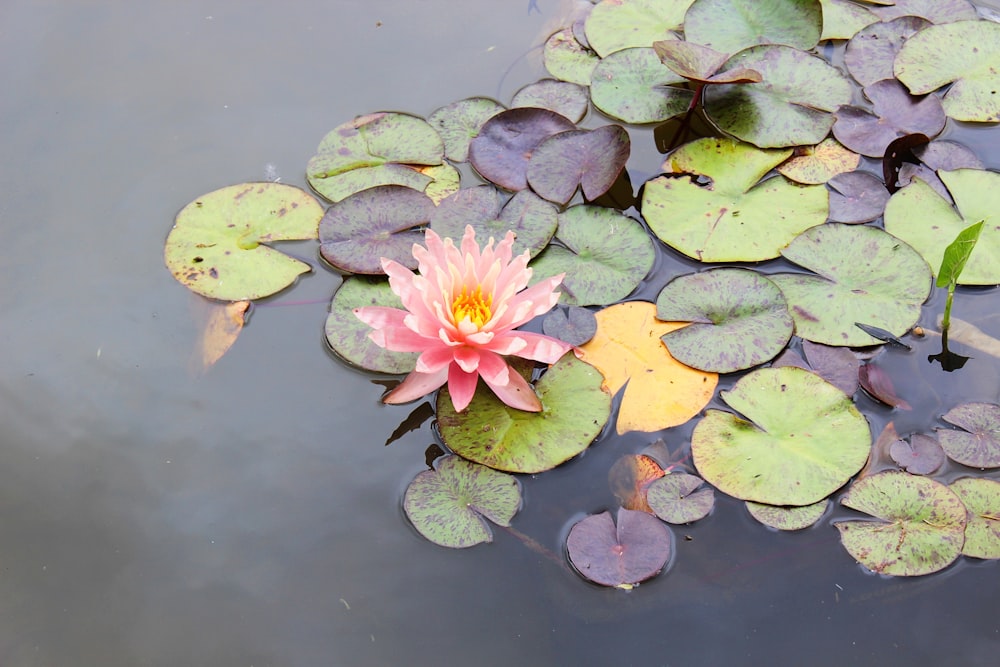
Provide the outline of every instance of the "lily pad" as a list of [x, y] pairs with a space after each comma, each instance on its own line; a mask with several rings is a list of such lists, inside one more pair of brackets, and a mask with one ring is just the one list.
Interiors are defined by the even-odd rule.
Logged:
[[897, 56], [894, 65], [895, 76], [915, 95], [928, 93], [950, 83], [951, 87], [942, 100], [943, 111], [954, 120], [990, 122], [1000, 120], [1000, 95], [995, 94], [1000, 86], [1000, 24], [989, 21], [969, 20], [928, 27], [907, 40]]
[[928, 137], [936, 136], [943, 130], [946, 119], [939, 100], [936, 96], [912, 97], [897, 80], [888, 79], [876, 82], [864, 88], [864, 94], [873, 103], [874, 113], [852, 106], [844, 106], [837, 110], [833, 132], [838, 141], [848, 148], [869, 157], [881, 158], [890, 144], [897, 139], [912, 134], [922, 134]]
[[978, 18], [975, 6], [966, 0], [895, 0], [891, 3], [879, 3], [887, 6], [871, 8], [872, 13], [876, 14], [883, 21], [888, 21], [905, 16], [916, 16], [924, 18], [933, 23], [940, 24], [961, 21], [974, 20]]
[[866, 27], [851, 38], [846, 47], [844, 55], [844, 62], [853, 77], [863, 86], [869, 86], [877, 81], [894, 78], [893, 64], [896, 56], [908, 38], [930, 24], [928, 20], [915, 16], [904, 16], [887, 22], [876, 22]]
[[435, 461], [435, 469], [419, 473], [411, 482], [404, 495], [403, 507], [413, 525], [421, 535], [438, 545], [453, 548], [465, 548], [492, 541], [492, 532], [485, 518], [501, 526], [509, 526], [521, 503], [520, 485], [515, 477], [464, 460], [456, 456], [446, 456]]
[[762, 81], [760, 73], [752, 70], [732, 70], [723, 74], [717, 73], [729, 58], [729, 54], [717, 51], [709, 47], [682, 40], [664, 40], [653, 43], [653, 47], [663, 63], [674, 72], [690, 81], [706, 84], [725, 83], [754, 83]]
[[637, 455], [627, 454], [615, 461], [608, 473], [609, 486], [623, 508], [653, 513], [646, 498], [648, 488], [654, 482], [666, 474], [662, 468], [652, 457], [642, 454]]
[[1000, 559], [1000, 483], [994, 480], [977, 478], [961, 478], [952, 483], [949, 488], [960, 498], [968, 510], [969, 516], [965, 532], [965, 540], [962, 553], [967, 556], [984, 559]]
[[799, 337], [828, 345], [851, 346], [877, 345], [881, 341], [858, 328], [854, 323], [861, 322], [884, 329], [897, 337], [903, 335], [916, 323], [931, 286], [931, 274], [926, 262], [908, 245], [877, 228], [830, 223], [807, 230], [780, 253], [791, 261], [818, 274], [776, 274], [768, 276], [784, 293]]
[[846, 483], [866, 463], [871, 443], [871, 435], [867, 421], [843, 392], [811, 372], [792, 367], [758, 369], [742, 377], [729, 392], [721, 392], [721, 398], [741, 416], [720, 410], [710, 410], [696, 426], [692, 436], [693, 462], [703, 478], [721, 491], [740, 499], [775, 505], [810, 505], [828, 496]]
[[597, 437], [610, 415], [611, 398], [601, 387], [602, 379], [597, 370], [568, 354], [553, 365], [537, 383], [535, 388], [543, 407], [539, 413], [524, 412], [505, 405], [489, 391], [477, 391], [468, 407], [461, 413], [456, 413], [446, 387], [439, 392], [437, 402], [437, 417], [440, 436], [450, 450], [465, 458], [496, 469], [524, 473], [536, 473], [550, 469], [579, 454]]
[[518, 90], [511, 102], [511, 107], [534, 107], [548, 109], [557, 113], [574, 122], [580, 122], [589, 108], [589, 92], [585, 86], [567, 82], [550, 79], [544, 79], [525, 86]]
[[808, 341], [803, 341], [803, 351], [811, 369], [824, 379], [843, 391], [849, 396], [853, 396], [857, 391], [859, 384], [858, 376], [859, 362], [858, 358], [848, 348], [822, 345]]
[[595, 106], [605, 114], [628, 123], [640, 124], [664, 121], [687, 110], [693, 98], [693, 92], [680, 86], [687, 80], [663, 66], [655, 50], [649, 46], [618, 51], [602, 59], [593, 71], [591, 85], [591, 99]]
[[850, 39], [865, 27], [880, 20], [865, 7], [860, 6], [849, 0], [821, 0], [823, 20], [822, 33], [820, 39], [822, 41], [839, 39], [843, 40]]
[[814, 504], [802, 506], [782, 506], [770, 505], [748, 501], [745, 504], [752, 517], [762, 524], [779, 530], [790, 531], [801, 530], [813, 525], [823, 516], [829, 505], [829, 499], [824, 499]]
[[582, 345], [592, 339], [597, 330], [597, 321], [594, 313], [585, 308], [576, 306], [569, 306], [564, 308], [557, 308], [551, 311], [543, 320], [542, 325], [544, 334], [558, 339], [575, 346]]
[[423, 189], [424, 193], [431, 199], [433, 203], [438, 204], [449, 196], [459, 191], [461, 175], [456, 168], [449, 164], [419, 167], [417, 171], [431, 179]]
[[502, 201], [501, 194], [495, 186], [487, 184], [459, 190], [442, 200], [431, 213], [430, 226], [441, 238], [451, 238], [456, 241], [456, 247], [463, 236], [466, 225], [471, 225], [477, 231], [477, 237], [488, 238], [491, 234], [480, 234], [481, 230], [487, 225], [496, 221], [501, 209]]
[[683, 28], [686, 13], [693, 0], [617, 0], [613, 2], [601, 2], [595, 5], [585, 23], [586, 36], [591, 48], [602, 57], [629, 47], [647, 47], [655, 41], [664, 39], [674, 31]]
[[346, 278], [334, 295], [325, 325], [325, 332], [328, 343], [336, 354], [350, 363], [370, 371], [393, 374], [408, 373], [414, 369], [418, 353], [393, 352], [376, 345], [369, 337], [372, 328], [359, 320], [354, 314], [355, 309], [368, 306], [379, 306], [403, 309], [403, 305], [398, 296], [392, 292], [386, 279], [358, 276]]
[[575, 129], [575, 125], [568, 119], [552, 111], [536, 108], [516, 108], [499, 113], [488, 120], [482, 127], [479, 133], [471, 142], [469, 148], [469, 160], [478, 173], [488, 180], [511, 192], [526, 189], [528, 162], [534, 149], [548, 137], [557, 133]]
[[313, 197], [299, 188], [279, 183], [242, 183], [210, 192], [188, 204], [177, 214], [173, 228], [166, 240], [164, 255], [166, 266], [180, 283], [197, 293], [210, 298], [229, 301], [250, 300], [270, 295], [291, 285], [300, 274], [310, 271], [309, 265], [286, 255], [264, 244], [276, 241], [314, 238], [323, 209]]
[[688, 256], [703, 262], [736, 261], [759, 261], [777, 257], [782, 249], [804, 230], [824, 222], [828, 212], [828, 197], [824, 186], [797, 186], [781, 175], [757, 183], [764, 174], [791, 155], [790, 150], [764, 150], [730, 139], [705, 138], [685, 145], [673, 153], [663, 169], [677, 173], [687, 173], [711, 178], [709, 185], [700, 185], [694, 179], [662, 176], [649, 180], [644, 187], [641, 208], [643, 216], [652, 231], [668, 245]]
[[591, 130], [577, 130], [559, 133], [544, 140], [533, 152], [528, 165], [527, 178], [532, 189], [542, 198], [564, 205], [572, 198], [579, 186], [587, 200], [594, 200], [608, 191], [621, 173], [630, 154], [630, 140], [626, 130], [616, 125], [610, 125]]
[[351, 273], [383, 274], [380, 258], [392, 259], [411, 269], [415, 269], [417, 264], [412, 254], [413, 244], [423, 242], [425, 232], [417, 227], [427, 223], [435, 208], [434, 204], [425, 193], [398, 185], [387, 185], [368, 189], [351, 195], [330, 207], [319, 224], [320, 251], [324, 259], [337, 268]]
[[651, 483], [647, 491], [646, 498], [651, 509], [662, 520], [672, 524], [683, 524], [697, 521], [709, 515], [714, 507], [715, 498], [713, 488], [704, 485], [702, 478], [685, 473], [675, 472], [659, 478]]
[[860, 171], [853, 171], [835, 176], [827, 183], [831, 191], [829, 202], [830, 209], [829, 216], [830, 221], [851, 224], [858, 224], [872, 221], [881, 216], [889, 199], [889, 195], [881, 179], [869, 173]]
[[793, 332], [793, 322], [780, 289], [763, 275], [750, 270], [731, 268], [720, 268], [676, 277], [664, 287], [657, 299], [657, 319], [692, 323], [667, 334], [662, 339], [673, 357], [683, 363], [698, 369], [720, 373], [728, 373], [753, 367], [771, 359], [785, 347]]
[[635, 585], [658, 574], [670, 558], [672, 550], [672, 537], [669, 529], [657, 519], [644, 512], [619, 508], [617, 516], [617, 528], [609, 512], [589, 516], [572, 526], [567, 539], [567, 550], [570, 561], [578, 572], [586, 579], [605, 586], [629, 589]]
[[531, 265], [533, 282], [562, 273], [566, 274], [559, 288], [562, 293], [561, 303], [568, 305], [602, 305], [621, 300], [631, 293], [652, 268], [654, 257], [652, 241], [638, 222], [614, 210], [595, 206], [577, 205], [559, 214], [556, 238], [562, 245], [550, 245], [534, 259]]
[[824, 184], [835, 176], [855, 170], [860, 162], [860, 156], [842, 145], [833, 138], [827, 138], [815, 146], [797, 149], [794, 155], [776, 168], [780, 174], [798, 183], [809, 185]]
[[858, 562], [876, 573], [898, 576], [916, 576], [932, 573], [947, 567], [961, 554], [966, 526], [966, 509], [957, 495], [947, 487], [931, 479], [900, 472], [887, 471], [857, 480], [841, 500], [843, 505], [874, 516], [876, 520], [857, 520], [836, 522], [843, 545]]
[[971, 149], [959, 143], [945, 140], [937, 140], [913, 149], [913, 153], [931, 170], [946, 170], [950, 171], [965, 168], [984, 170], [986, 166]]
[[684, 25], [685, 38], [689, 41], [708, 46], [719, 51], [733, 53], [758, 44], [780, 44], [806, 51], [816, 46], [820, 38], [822, 26], [822, 7], [819, 0], [696, 0], [686, 14]]
[[981, 468], [991, 468], [1000, 467], [1000, 405], [975, 402], [957, 406], [943, 416], [943, 420], [964, 430], [938, 429], [937, 434], [941, 445], [948, 457], [957, 462], [970, 467]]
[[933, 437], [921, 434], [914, 434], [910, 436], [910, 441], [898, 440], [892, 443], [889, 450], [891, 458], [904, 470], [911, 474], [920, 475], [930, 475], [943, 465], [946, 459], [944, 452], [937, 440]]
[[436, 110], [428, 117], [427, 122], [437, 131], [444, 143], [444, 156], [454, 162], [461, 163], [467, 161], [469, 143], [478, 135], [481, 127], [489, 119], [506, 108], [491, 98], [473, 97], [449, 104]]
[[590, 85], [593, 70], [600, 60], [599, 56], [587, 47], [580, 43], [574, 36], [572, 28], [564, 28], [550, 36], [544, 44], [543, 55], [543, 60], [546, 70], [554, 77], [560, 80], [585, 86]]

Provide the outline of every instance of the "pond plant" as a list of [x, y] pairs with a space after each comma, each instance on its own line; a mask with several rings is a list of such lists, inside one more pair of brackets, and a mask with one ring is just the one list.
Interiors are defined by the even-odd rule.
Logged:
[[[813, 0], [603, 0], [545, 41], [543, 63], [552, 77], [521, 88], [508, 107], [484, 96], [451, 102], [423, 118], [402, 112], [369, 112], [330, 130], [305, 168], [314, 195], [288, 184], [245, 183], [210, 192], [181, 209], [166, 243], [166, 265], [181, 283], [207, 298], [243, 304], [289, 287], [310, 266], [271, 247], [276, 240], [318, 239], [320, 256], [344, 278], [332, 300], [325, 330], [330, 348], [345, 362], [379, 374], [408, 374], [383, 400], [404, 403], [438, 390], [435, 406], [417, 406], [410, 420], [435, 419], [441, 447], [406, 491], [401, 505], [418, 533], [444, 547], [468, 547], [493, 540], [489, 522], [508, 528], [522, 506], [520, 475], [544, 472], [633, 431], [672, 438], [674, 447], [624, 454], [611, 475], [621, 505], [578, 521], [568, 532], [565, 556], [580, 575], [599, 584], [629, 589], [672, 563], [674, 525], [709, 517], [717, 491], [743, 501], [750, 516], [778, 530], [804, 530], [828, 515], [832, 497], [858, 515], [834, 522], [846, 550], [869, 571], [906, 577], [940, 571], [960, 557], [1000, 559], [1000, 406], [985, 401], [956, 405], [922, 433], [899, 437], [891, 422], [877, 439], [855, 400], [859, 387], [898, 411], [909, 407], [873, 358], [887, 342], [900, 346], [918, 321], [934, 280], [949, 290], [942, 335], [945, 351], [952, 295], [959, 285], [1000, 285], [1000, 174], [987, 170], [968, 147], [936, 138], [952, 122], [1000, 122], [1000, 24], [981, 19], [969, 2]], [[628, 166], [633, 135], [620, 124], [677, 128], [660, 171], [633, 193]], [[658, 254], [671, 253], [693, 271], [675, 276], [656, 269]], [[676, 442], [672, 430], [694, 419], [690, 442]], [[548, 547], [509, 528], [534, 549]]]

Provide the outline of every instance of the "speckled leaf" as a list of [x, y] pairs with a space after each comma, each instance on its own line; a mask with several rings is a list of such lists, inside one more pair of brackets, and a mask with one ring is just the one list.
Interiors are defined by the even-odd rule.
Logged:
[[567, 540], [567, 550], [570, 561], [578, 572], [586, 579], [605, 586], [629, 589], [635, 585], [658, 574], [670, 558], [672, 550], [672, 536], [669, 529], [657, 519], [644, 512], [619, 508], [617, 516], [617, 528], [609, 512], [589, 516], [575, 524], [570, 530]]
[[664, 335], [662, 340], [674, 358], [697, 369], [721, 373], [728, 373], [753, 367], [771, 359], [785, 347], [793, 332], [793, 323], [780, 290], [767, 278], [755, 271], [733, 268], [718, 268], [698, 273], [679, 276], [668, 283], [657, 297], [657, 318], [666, 321], [688, 322], [692, 324]]
[[532, 257], [538, 255], [549, 243], [556, 232], [559, 222], [558, 209], [529, 190], [524, 190], [515, 194], [502, 209], [496, 223], [497, 237], [500, 238], [499, 230], [514, 230], [517, 236], [514, 247], [516, 253], [527, 249]]
[[957, 406], [943, 416], [943, 420], [965, 430], [938, 429], [937, 434], [941, 445], [948, 457], [957, 462], [970, 467], [981, 468], [991, 468], [1000, 467], [1000, 405], [976, 402]]
[[490, 118], [506, 108], [491, 98], [473, 97], [449, 104], [434, 111], [426, 120], [438, 132], [444, 143], [444, 156], [454, 162], [461, 163], [467, 161], [469, 143], [477, 136], [482, 125]]
[[589, 92], [585, 86], [567, 82], [550, 79], [544, 79], [525, 86], [518, 90], [511, 102], [511, 107], [535, 107], [548, 109], [557, 113], [574, 122], [580, 122], [589, 108]]
[[823, 23], [821, 41], [840, 39], [850, 39], [866, 26], [879, 21], [878, 17], [865, 8], [860, 6], [849, 0], [821, 0]]
[[464, 548], [492, 541], [492, 532], [485, 518], [501, 526], [508, 526], [521, 505], [520, 485], [516, 478], [454, 456], [446, 456], [435, 461], [435, 469], [419, 473], [411, 482], [404, 495], [403, 508], [415, 528], [427, 539], [441, 546], [453, 548]]
[[593, 70], [591, 86], [591, 99], [597, 108], [611, 117], [630, 123], [638, 124], [660, 122], [686, 111], [693, 97], [693, 92], [679, 86], [687, 81], [663, 65], [652, 47], [621, 50], [604, 58]]
[[461, 186], [460, 182], [461, 176], [458, 170], [450, 164], [442, 164], [442, 165], [419, 167], [415, 170], [431, 179], [423, 189], [424, 193], [431, 199], [433, 203], [438, 204], [449, 196], [458, 192]]
[[995, 94], [1000, 86], [1000, 24], [990, 21], [969, 20], [929, 27], [909, 39], [897, 55], [894, 65], [895, 76], [914, 94], [919, 95], [933, 91], [947, 84], [952, 84], [942, 101], [944, 112], [954, 120], [992, 122], [1000, 120], [1000, 95]]
[[978, 16], [974, 5], [966, 0], [894, 0], [894, 2], [885, 6], [871, 8], [872, 13], [876, 14], [883, 21], [888, 21], [905, 16], [916, 16], [924, 18], [935, 24], [941, 24], [959, 21], [976, 20]]
[[660, 478], [650, 484], [646, 496], [647, 502], [654, 513], [662, 520], [672, 524], [681, 524], [695, 522], [709, 515], [714, 507], [715, 496], [714, 489], [705, 485], [703, 480], [696, 476], [679, 472], [674, 472]]
[[708, 46], [720, 51], [731, 53], [760, 44], [782, 44], [806, 51], [816, 46], [820, 38], [822, 25], [822, 8], [819, 0], [696, 0], [687, 12], [684, 25], [685, 37], [689, 41]]
[[801, 530], [813, 525], [822, 517], [829, 505], [829, 499], [824, 499], [814, 504], [802, 506], [777, 506], [747, 501], [745, 504], [752, 517], [762, 524], [779, 530], [790, 531]]
[[966, 509], [959, 498], [947, 487], [931, 479], [902, 472], [887, 471], [860, 479], [850, 488], [840, 502], [847, 507], [872, 515], [877, 520], [856, 520], [835, 522], [843, 545], [854, 558], [868, 569], [881, 574], [897, 576], [918, 576], [944, 569], [961, 554], [966, 524]]
[[795, 155], [775, 168], [779, 173], [798, 183], [810, 185], [827, 183], [832, 177], [855, 170], [860, 162], [860, 156], [843, 146], [831, 137], [814, 146], [796, 149]]
[[441, 201], [431, 213], [430, 220], [430, 227], [443, 238], [451, 238], [458, 242], [463, 236], [466, 225], [472, 225], [477, 233], [477, 238], [489, 238], [493, 233], [481, 233], [487, 226], [496, 221], [501, 209], [502, 201], [501, 194], [494, 185], [486, 184], [460, 190]]
[[592, 130], [577, 130], [559, 133], [541, 142], [533, 152], [528, 164], [527, 177], [531, 188], [542, 198], [564, 205], [572, 198], [579, 186], [587, 200], [593, 200], [607, 192], [615, 182], [625, 165], [630, 153], [630, 142], [627, 130], [617, 125], [609, 125]]
[[967, 556], [984, 559], [1000, 559], [1000, 481], [978, 478], [961, 478], [952, 483], [949, 488], [960, 498], [968, 510], [969, 516], [965, 532], [965, 540], [962, 553]]
[[692, 436], [692, 453], [695, 466], [704, 479], [723, 492], [740, 499], [776, 505], [807, 505], [815, 503], [837, 490], [865, 464], [872, 440], [868, 423], [845, 394], [813, 373], [794, 367], [757, 369], [742, 377], [729, 392], [721, 392], [721, 398], [740, 415], [711, 409], [696, 426]]
[[383, 274], [380, 258], [388, 258], [412, 269], [417, 268], [412, 253], [413, 244], [423, 242], [424, 231], [416, 228], [427, 223], [436, 206], [423, 192], [396, 185], [386, 185], [358, 192], [331, 206], [327, 211], [319, 225], [320, 251], [324, 259], [337, 268], [351, 273]]
[[575, 129], [575, 125], [568, 119], [552, 111], [535, 108], [517, 108], [502, 112], [489, 119], [482, 127], [479, 133], [471, 142], [469, 148], [469, 160], [478, 173], [488, 180], [509, 191], [518, 191], [527, 188], [527, 169], [531, 154], [540, 143], [553, 134]]
[[854, 171], [835, 176], [827, 183], [831, 190], [829, 202], [830, 209], [829, 216], [830, 221], [854, 224], [869, 222], [881, 216], [889, 199], [889, 194], [880, 178], [866, 172]]
[[853, 77], [865, 87], [881, 80], [894, 78], [893, 66], [894, 60], [906, 39], [930, 24], [927, 20], [914, 16], [904, 16], [888, 22], [876, 22], [866, 27], [851, 38], [844, 53], [844, 62]]
[[690, 143], [675, 151], [664, 166], [665, 171], [694, 174], [711, 178], [711, 183], [702, 186], [690, 178], [661, 176], [648, 181], [644, 186], [641, 206], [642, 214], [650, 228], [665, 243], [688, 256], [704, 262], [731, 261], [759, 261], [773, 258], [802, 231], [827, 220], [828, 196], [824, 186], [797, 186], [781, 175], [756, 183], [765, 173], [791, 155], [790, 150], [764, 150], [730, 139], [705, 138]]
[[768, 276], [784, 293], [799, 337], [827, 345], [850, 346], [876, 345], [881, 342], [854, 325], [859, 322], [885, 329], [897, 337], [903, 335], [916, 323], [931, 286], [931, 274], [926, 262], [909, 246], [883, 231], [873, 227], [830, 223], [807, 230], [780, 253], [789, 260], [818, 274], [776, 274]]
[[439, 431], [444, 444], [456, 454], [489, 467], [514, 472], [535, 473], [550, 469], [579, 454], [597, 437], [610, 415], [611, 401], [609, 394], [601, 389], [602, 378], [597, 370], [568, 354], [554, 364], [536, 384], [536, 391], [543, 407], [539, 413], [526, 412], [505, 406], [493, 393], [482, 388], [476, 393], [467, 409], [461, 413], [455, 413], [447, 387], [438, 392], [437, 415]]
[[858, 107], [844, 106], [837, 110], [833, 132], [838, 141], [848, 148], [869, 157], [882, 158], [890, 144], [897, 139], [912, 134], [922, 134], [928, 137], [933, 137], [940, 133], [944, 127], [946, 119], [938, 98], [934, 96], [912, 97], [899, 82], [892, 78], [876, 82], [864, 88], [864, 94], [873, 104], [874, 114]]
[[853, 396], [857, 391], [859, 384], [858, 375], [859, 361], [852, 351], [846, 348], [822, 345], [808, 341], [803, 341], [803, 350], [807, 361], [812, 370], [849, 396]]
[[609, 487], [621, 505], [627, 509], [653, 513], [646, 499], [648, 487], [658, 479], [662, 478], [666, 473], [658, 463], [651, 457], [643, 454], [626, 454], [616, 460], [610, 469], [608, 475]]
[[277, 292], [291, 285], [299, 275], [310, 270], [308, 265], [266, 245], [276, 241], [314, 238], [323, 209], [313, 197], [299, 188], [279, 183], [242, 183], [210, 192], [189, 203], [177, 215], [172, 229], [166, 240], [164, 254], [166, 266], [180, 283], [197, 293], [210, 298], [233, 301], [257, 299]]
[[675, 73], [691, 81], [705, 84], [724, 83], [754, 83], [762, 81], [760, 73], [753, 70], [734, 70], [721, 74], [716, 73], [728, 59], [729, 54], [716, 51], [708, 47], [690, 42], [678, 40], [665, 40], [652, 43], [653, 47], [663, 63]]
[[574, 36], [572, 28], [564, 28], [550, 36], [544, 45], [543, 60], [546, 70], [554, 77], [560, 80], [585, 86], [590, 85], [593, 70], [600, 60], [596, 53], [580, 43]]
[[582, 345], [592, 339], [597, 329], [597, 321], [593, 312], [585, 308], [577, 306], [569, 306], [567, 307], [558, 307], [545, 316], [542, 323], [543, 333], [575, 346]]
[[912, 434], [909, 441], [899, 440], [892, 443], [889, 450], [891, 458], [904, 470], [914, 475], [928, 475], [936, 471], [946, 460], [944, 452], [937, 440], [933, 437], [921, 434]]
[[761, 73], [763, 82], [755, 84], [730, 84], [709, 86], [705, 92], [705, 107], [708, 117], [724, 132], [761, 147], [776, 147], [817, 144], [825, 138], [834, 122], [831, 112], [840, 106], [851, 103], [853, 92], [850, 82], [841, 72], [820, 58], [787, 46], [766, 45], [749, 48], [736, 54], [723, 67], [722, 72], [737, 69], [751, 69]]
[[943, 140], [936, 140], [918, 147], [913, 147], [913, 152], [930, 170], [954, 170], [966, 168], [982, 170], [986, 166], [973, 151], [960, 143]]
[[361, 276], [347, 277], [333, 296], [325, 326], [325, 332], [328, 343], [336, 354], [350, 363], [370, 371], [394, 374], [408, 373], [414, 369], [418, 353], [391, 352], [377, 345], [369, 338], [372, 328], [354, 316], [354, 309], [369, 306], [381, 306], [403, 309], [402, 301], [391, 290], [386, 279]]
[[597, 3], [586, 20], [585, 30], [588, 43], [600, 56], [605, 57], [614, 52], [631, 47], [649, 47], [654, 41], [668, 38], [672, 31], [682, 29], [686, 13], [693, 0], [615, 0]]

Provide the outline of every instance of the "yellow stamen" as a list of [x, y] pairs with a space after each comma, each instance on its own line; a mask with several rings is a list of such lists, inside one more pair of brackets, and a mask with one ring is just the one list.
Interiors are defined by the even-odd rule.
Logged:
[[470, 294], [467, 287], [463, 287], [462, 293], [455, 297], [452, 304], [452, 310], [456, 324], [461, 323], [466, 317], [479, 329], [492, 319], [492, 295], [483, 295], [481, 286], [477, 286], [474, 292]]

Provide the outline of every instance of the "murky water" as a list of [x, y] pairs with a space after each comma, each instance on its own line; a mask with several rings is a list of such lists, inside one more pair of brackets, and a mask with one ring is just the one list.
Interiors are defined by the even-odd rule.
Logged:
[[[360, 113], [385, 109], [424, 114], [464, 96], [509, 94], [541, 75], [523, 55], [562, 7], [556, 0], [509, 0], [236, 2], [6, 0], [0, 7], [0, 230], [0, 343], [6, 349], [0, 361], [0, 663], [6, 667], [69, 665], [465, 665], [994, 664], [1000, 648], [997, 563], [964, 562], [932, 577], [891, 580], [865, 575], [840, 546], [828, 522], [791, 536], [764, 531], [733, 501], [723, 500], [709, 520], [679, 529], [675, 569], [628, 594], [591, 587], [566, 568], [561, 549], [569, 525], [583, 514], [615, 505], [605, 480], [614, 459], [649, 442], [637, 436], [601, 444], [565, 467], [524, 481], [526, 504], [514, 527], [542, 545], [533, 551], [512, 533], [497, 531], [495, 545], [455, 553], [424, 542], [405, 522], [399, 501], [433, 437], [426, 427], [383, 445], [411, 408], [379, 406], [380, 386], [330, 357], [321, 338], [326, 305], [340, 278], [321, 268], [266, 306], [289, 300], [319, 300], [313, 305], [260, 308], [232, 351], [206, 375], [192, 372], [191, 357], [204, 316], [198, 299], [176, 284], [162, 265], [162, 243], [176, 211], [193, 197], [223, 185], [273, 176], [302, 185], [304, 165], [324, 132]], [[918, 408], [909, 414], [865, 405], [875, 428], [894, 418], [901, 432], [923, 429], [959, 399], [998, 400], [998, 366], [983, 359], [950, 376], [927, 366], [923, 347], [885, 362]], [[996, 291], [960, 291], [954, 313], [1000, 336]], [[928, 326], [944, 302], [938, 294], [925, 313]], [[667, 273], [683, 263], [664, 257], [658, 265]], [[667, 435], [678, 443], [690, 434], [690, 425]], [[650, 291], [666, 283], [666, 273], [650, 280]]]

